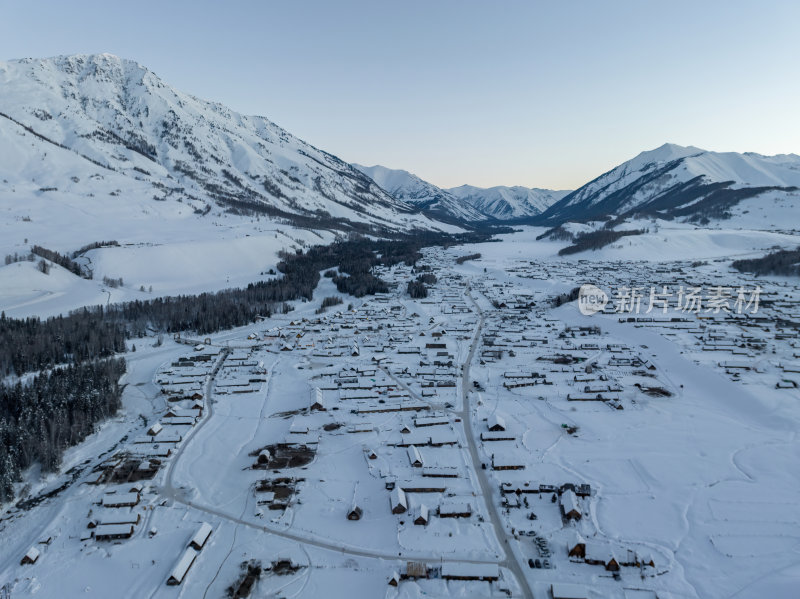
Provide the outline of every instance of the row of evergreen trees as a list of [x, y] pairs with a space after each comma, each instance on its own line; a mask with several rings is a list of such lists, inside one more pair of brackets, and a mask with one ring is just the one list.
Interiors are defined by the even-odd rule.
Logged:
[[581, 234], [576, 237], [573, 244], [562, 249], [557, 253], [560, 255], [568, 255], [589, 250], [597, 250], [616, 241], [625, 236], [640, 235], [646, 232], [645, 230], [628, 230], [618, 231], [603, 229], [592, 231]]
[[[31, 249], [31, 253], [57, 264], [76, 275], [83, 278], [84, 274], [79, 264], [74, 261], [68, 256], [53, 250], [48, 249], [38, 245], [34, 245]], [[88, 274], [85, 278], [92, 278]]]
[[0, 314], [0, 377], [38, 371], [61, 364], [108, 357], [125, 349], [125, 328], [107, 319], [101, 309], [84, 309], [67, 316], [59, 316], [43, 320], [37, 318], [15, 319]]
[[749, 272], [759, 275], [800, 276], [800, 248], [793, 250], [778, 250], [759, 258], [738, 260], [732, 263], [732, 267], [742, 272]]

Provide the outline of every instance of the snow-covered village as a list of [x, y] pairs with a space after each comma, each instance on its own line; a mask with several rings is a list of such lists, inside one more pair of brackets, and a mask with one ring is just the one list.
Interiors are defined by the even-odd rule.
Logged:
[[[409, 171], [375, 165], [347, 149], [348, 163], [266, 120], [178, 90], [141, 63], [107, 53], [62, 54], [0, 62], [0, 324], [0, 598], [453, 598], [618, 599], [795, 598], [800, 584], [800, 156], [785, 152], [719, 151], [668, 143], [630, 152], [587, 177], [575, 162], [575, 180], [546, 179], [546, 187], [494, 185], [473, 168], [476, 185], [437, 185]], [[394, 44], [404, 26], [422, 30], [410, 5], [380, 27]], [[503, 23], [555, 19], [560, 9], [517, 9]], [[497, 10], [468, 2], [472, 29]], [[278, 20], [300, 18], [299, 7], [272, 7]], [[54, 5], [50, 19], [76, 20]], [[519, 50], [534, 52], [533, 41], [517, 41]], [[13, 43], [0, 43], [8, 56], [19, 54]], [[774, 44], [798, 45], [777, 32]], [[779, 7], [761, 9], [777, 20]]]

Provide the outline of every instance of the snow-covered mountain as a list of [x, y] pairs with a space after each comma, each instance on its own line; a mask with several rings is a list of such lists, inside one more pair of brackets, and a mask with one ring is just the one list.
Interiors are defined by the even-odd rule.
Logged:
[[404, 170], [396, 169], [391, 169], [378, 165], [370, 167], [354, 164], [352, 165], [371, 178], [382, 188], [396, 199], [415, 206], [420, 210], [437, 217], [464, 222], [477, 222], [487, 220], [486, 215], [447, 191], [423, 180], [417, 176]]
[[396, 199], [412, 204], [432, 216], [467, 223], [495, 220], [504, 221], [534, 216], [538, 215], [569, 192], [565, 191], [554, 191], [516, 186], [512, 187], [502, 186], [483, 188], [468, 185], [447, 189], [438, 187], [405, 170], [391, 169], [378, 165], [370, 167], [354, 164], [352, 165], [370, 177]]
[[508, 220], [536, 216], [569, 193], [569, 191], [563, 191], [549, 190], [519, 186], [498, 186], [487, 188], [481, 188], [469, 185], [464, 185], [448, 189], [449, 193], [488, 216], [500, 220]]
[[438, 228], [442, 227], [394, 198], [349, 164], [296, 138], [264, 117], [241, 115], [217, 103], [208, 102], [173, 89], [142, 65], [107, 54], [0, 62], [0, 192], [14, 192], [16, 198], [45, 193], [53, 201], [95, 198], [109, 194], [151, 202], [160, 200], [184, 202], [200, 215], [211, 211], [280, 217], [305, 226], [316, 224], [343, 229], [378, 227], [389, 229]]
[[783, 207], [800, 205], [800, 155], [765, 156], [753, 153], [713, 152], [691, 147], [666, 144], [654, 150], [643, 152], [564, 197], [544, 211], [541, 218], [543, 222], [556, 223], [572, 220], [586, 220], [610, 215], [623, 217], [640, 215], [670, 218], [680, 217], [703, 221], [707, 219], [730, 217], [745, 205], [761, 207], [768, 203]]

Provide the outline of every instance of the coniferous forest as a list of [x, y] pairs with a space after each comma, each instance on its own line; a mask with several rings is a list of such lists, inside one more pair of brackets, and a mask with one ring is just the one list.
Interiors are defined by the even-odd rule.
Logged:
[[751, 272], [757, 275], [767, 275], [796, 276], [800, 275], [800, 248], [793, 250], [778, 250], [756, 259], [747, 259], [737, 260], [732, 263], [732, 267], [741, 272]]
[[24, 384], [19, 382], [12, 386], [0, 386], [0, 503], [13, 499], [13, 483], [18, 480], [21, 471], [38, 461], [44, 471], [49, 472], [57, 469], [65, 449], [80, 442], [93, 432], [97, 423], [113, 415], [120, 408], [122, 389], [118, 382], [126, 367], [124, 358], [87, 361], [43, 372]]

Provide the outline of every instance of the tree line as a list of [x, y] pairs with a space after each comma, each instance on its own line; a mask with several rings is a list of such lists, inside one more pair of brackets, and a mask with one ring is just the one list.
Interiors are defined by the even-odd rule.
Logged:
[[562, 249], [557, 253], [560, 255], [567, 255], [589, 250], [597, 250], [616, 241], [625, 236], [640, 235], [646, 232], [645, 230], [630, 230], [616, 231], [603, 229], [584, 233], [577, 236], [573, 244]]
[[362, 238], [339, 242], [326, 246], [313, 246], [305, 252], [282, 252], [277, 268], [284, 275], [280, 278], [252, 283], [245, 287], [206, 293], [140, 300], [116, 304], [83, 308], [66, 315], [42, 320], [38, 318], [12, 319], [0, 313], [0, 375], [19, 375], [66, 363], [103, 358], [125, 350], [125, 339], [141, 337], [154, 332], [208, 334], [252, 323], [259, 318], [290, 310], [289, 302], [295, 300], [311, 300], [320, 278], [320, 271], [338, 267], [338, 272], [332, 278], [339, 291], [358, 297], [388, 291], [388, 284], [372, 273], [373, 266], [391, 266], [403, 262], [413, 267], [421, 256], [419, 249], [432, 245], [448, 245], [458, 241], [472, 243], [487, 239], [487, 234], [470, 233], [459, 236], [439, 234], [416, 235], [396, 240], [373, 240]]
[[467, 261], [481, 259], [481, 253], [473, 253], [456, 258], [456, 263], [460, 265]]
[[[31, 249], [31, 253], [59, 265], [79, 277], [85, 277], [79, 264], [74, 261], [68, 256], [53, 250], [48, 249], [38, 245], [33, 245]], [[87, 276], [84, 278], [91, 278], [91, 276]]]
[[741, 272], [748, 272], [761, 275], [800, 276], [800, 248], [793, 250], [779, 250], [755, 259], [749, 259], [737, 260], [732, 263], [733, 268]]

